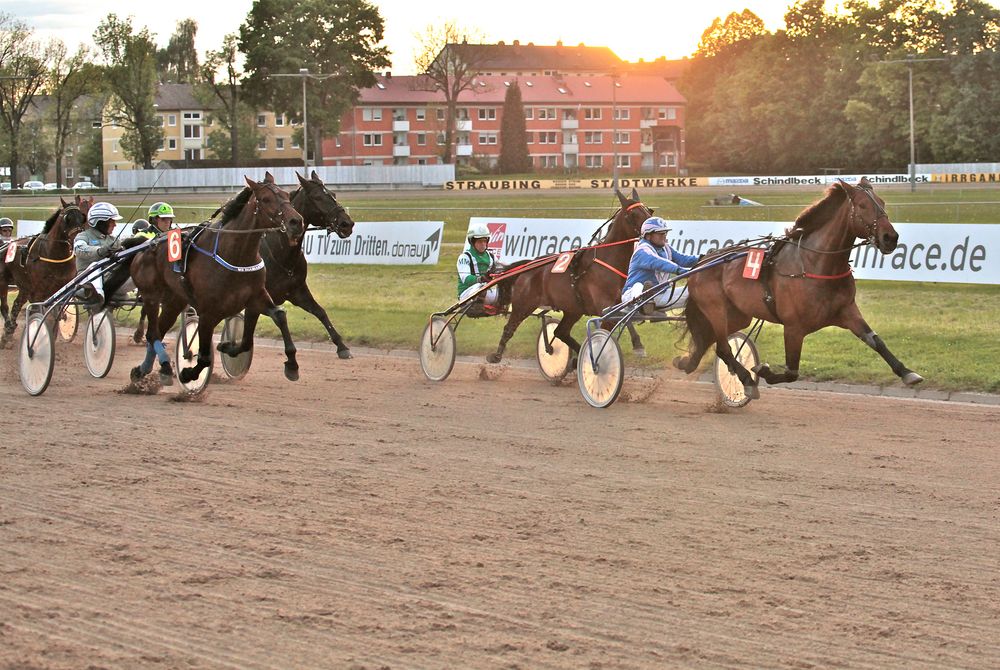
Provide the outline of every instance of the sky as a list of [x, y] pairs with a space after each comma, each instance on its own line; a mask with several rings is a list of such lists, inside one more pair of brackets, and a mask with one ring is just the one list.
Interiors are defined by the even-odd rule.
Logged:
[[[420, 42], [419, 37], [431, 25], [449, 21], [482, 35], [487, 42], [502, 41], [554, 45], [558, 39], [569, 45], [607, 46], [626, 61], [653, 60], [661, 56], [673, 59], [691, 55], [712, 19], [750, 8], [772, 31], [783, 27], [783, 16], [791, 0], [630, 0], [622, 5], [607, 3], [594, 10], [558, 2], [531, 0], [502, 0], [496, 3], [464, 0], [374, 0], [385, 22], [385, 44], [391, 49], [392, 71], [399, 75], [414, 74], [414, 56]], [[109, 12], [133, 16], [135, 25], [148, 27], [161, 47], [165, 45], [179, 20], [194, 17], [199, 27], [196, 45], [201, 56], [206, 50], [220, 47], [224, 34], [237, 31], [252, 5], [252, 0], [170, 0], [154, 2], [130, 0], [0, 0], [0, 11], [18, 17], [32, 27], [40, 38], [59, 37], [73, 50], [82, 42], [92, 43], [91, 35], [99, 22]], [[827, 0], [827, 8], [834, 9], [837, 3]], [[992, 4], [1000, 7], [1000, 0], [988, 0]]]

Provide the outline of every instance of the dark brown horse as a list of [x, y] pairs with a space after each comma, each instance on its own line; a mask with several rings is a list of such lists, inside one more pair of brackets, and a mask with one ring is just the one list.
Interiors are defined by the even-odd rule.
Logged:
[[6, 310], [7, 280], [0, 287], [0, 296], [5, 318], [4, 341], [15, 331], [18, 312], [25, 303], [44, 301], [60, 288], [70, 282], [77, 274], [72, 247], [73, 238], [85, 225], [87, 213], [94, 199], [82, 199], [77, 195], [75, 201], [70, 204], [61, 199], [61, 207], [50, 216], [40, 234], [18, 241], [25, 247], [23, 251], [19, 250], [13, 261], [6, 263], [0, 258], [3, 268], [0, 275], [6, 275], [18, 288], [18, 295], [9, 314]]
[[265, 270], [259, 252], [261, 238], [265, 232], [280, 230], [294, 241], [300, 241], [304, 232], [302, 218], [292, 206], [287, 193], [274, 185], [273, 177], [267, 173], [263, 182], [246, 181], [251, 192], [245, 200], [232, 202], [223, 209], [223, 218], [217, 223], [197, 230], [181, 263], [186, 265], [180, 273], [168, 259], [168, 244], [162, 243], [138, 254], [131, 264], [131, 275], [143, 299], [143, 312], [148, 319], [147, 334], [147, 358], [132, 371], [133, 380], [151, 372], [154, 355], [161, 361], [161, 375], [169, 375], [171, 370], [162, 339], [186, 305], [190, 304], [196, 308], [199, 318], [199, 348], [196, 366], [179, 371], [180, 380], [186, 383], [195, 379], [211, 364], [212, 354], [211, 347], [213, 330], [225, 318], [233, 316], [245, 309], [265, 314], [274, 320], [281, 331], [286, 355], [285, 376], [294, 382], [298, 377], [298, 364], [284, 311], [277, 307], [265, 288]]
[[553, 334], [578, 353], [581, 345], [571, 336], [571, 329], [583, 315], [599, 315], [608, 307], [619, 303], [634, 245], [627, 242], [638, 238], [641, 225], [652, 213], [640, 200], [634, 188], [629, 198], [616, 191], [621, 205], [612, 219], [608, 233], [595, 249], [588, 249], [578, 252], [564, 273], [552, 273], [554, 264], [547, 264], [519, 273], [500, 283], [502, 296], [509, 296], [511, 310], [496, 351], [486, 358], [491, 363], [499, 363], [507, 343], [523, 320], [541, 306], [563, 312], [563, 317]]
[[[301, 244], [291, 242], [287, 236], [279, 233], [269, 232], [264, 235], [260, 249], [266, 268], [266, 288], [276, 306], [288, 301], [315, 316], [325, 327], [332, 341], [336, 344], [338, 356], [342, 359], [351, 359], [350, 350], [330, 320], [325, 310], [315, 299], [306, 283], [308, 264]], [[321, 228], [343, 239], [353, 232], [354, 221], [323, 183], [314, 170], [309, 180], [297, 175], [301, 186], [291, 194], [291, 203], [302, 216], [306, 228]], [[219, 350], [228, 355], [235, 356], [250, 349], [259, 313], [248, 308], [245, 313], [245, 321], [242, 340], [239, 344], [233, 343], [219, 344]]]
[[[904, 366], [865, 321], [855, 301], [856, 286], [849, 264], [849, 256], [858, 238], [865, 240], [884, 254], [892, 253], [899, 239], [884, 208], [884, 201], [876, 195], [868, 179], [862, 179], [857, 188], [841, 181], [830, 187], [823, 198], [801, 213], [786, 238], [773, 253], [773, 265], [763, 281], [743, 278], [743, 262], [725, 262], [693, 274], [688, 281], [688, 300], [685, 312], [686, 322], [691, 338], [688, 355], [674, 359], [675, 366], [688, 373], [695, 371], [706, 350], [715, 342], [717, 354], [740, 379], [749, 397], [757, 397], [756, 380], [734, 357], [727, 342], [728, 335], [748, 326], [754, 318], [784, 324], [785, 372], [775, 373], [764, 363], [756, 371], [769, 385], [797, 380], [802, 343], [806, 335], [828, 326], [837, 326], [849, 330], [880, 355], [906, 384], [913, 385], [922, 381], [922, 377]], [[765, 301], [768, 283], [773, 302], [770, 308]]]

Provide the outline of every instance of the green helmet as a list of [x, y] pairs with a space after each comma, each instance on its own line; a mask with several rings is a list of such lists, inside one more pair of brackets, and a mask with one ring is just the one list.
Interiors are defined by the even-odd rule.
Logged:
[[175, 215], [172, 206], [165, 202], [157, 202], [150, 206], [147, 216], [150, 218], [154, 217], [175, 218]]

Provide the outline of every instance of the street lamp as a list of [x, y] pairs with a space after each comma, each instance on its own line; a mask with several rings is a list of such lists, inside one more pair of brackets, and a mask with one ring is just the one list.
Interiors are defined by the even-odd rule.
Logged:
[[910, 150], [909, 173], [910, 178], [911, 192], [915, 192], [916, 181], [915, 178], [915, 145], [914, 122], [913, 87], [913, 64], [917, 62], [922, 62], [943, 61], [947, 59], [943, 58], [917, 58], [909, 53], [905, 59], [891, 60], [881, 61], [885, 63], [905, 63], [908, 68], [909, 92], [909, 118], [910, 140]]
[[308, 169], [308, 144], [307, 121], [307, 106], [306, 85], [307, 79], [313, 79], [319, 81], [323, 81], [335, 76], [340, 73], [328, 74], [311, 74], [307, 68], [300, 68], [298, 73], [288, 73], [270, 74], [269, 77], [297, 77], [302, 79], [302, 105], [303, 109], [302, 126], [303, 139], [302, 144], [304, 168]]

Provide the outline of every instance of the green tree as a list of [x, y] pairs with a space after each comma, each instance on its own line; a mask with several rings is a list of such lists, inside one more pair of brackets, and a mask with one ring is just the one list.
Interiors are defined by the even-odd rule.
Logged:
[[22, 132], [19, 139], [20, 144], [19, 154], [29, 177], [41, 179], [53, 159], [52, 142], [49, 136], [51, 129], [42, 118], [36, 117], [24, 123]]
[[[255, 110], [241, 102], [238, 106], [237, 111], [234, 115], [234, 125], [230, 126], [220, 123], [222, 127], [211, 132], [207, 139], [207, 149], [211, 156], [219, 160], [231, 161], [234, 167], [245, 165], [258, 159], [257, 145], [260, 135], [255, 123]], [[232, 141], [233, 128], [240, 139], [238, 143]], [[238, 152], [234, 157], [233, 150]]]
[[501, 143], [499, 161], [499, 170], [501, 174], [510, 174], [530, 172], [532, 167], [531, 159], [527, 147], [526, 123], [520, 87], [515, 79], [506, 91], [501, 123]]
[[103, 165], [103, 143], [102, 132], [100, 128], [95, 128], [90, 130], [86, 140], [78, 156], [77, 164], [81, 174], [76, 176], [88, 175], [94, 178], [95, 175], [101, 174], [101, 170]]
[[85, 95], [94, 93], [102, 84], [100, 70], [89, 62], [91, 56], [86, 46], [82, 44], [74, 55], [68, 56], [65, 45], [60, 41], [55, 41], [52, 47], [52, 57], [46, 88], [51, 100], [50, 116], [56, 177], [57, 183], [62, 183], [63, 177], [62, 160], [67, 148], [67, 142], [81, 118], [77, 110], [77, 101]]
[[0, 12], [0, 117], [8, 138], [8, 151], [11, 182], [16, 185], [19, 179], [21, 138], [25, 115], [28, 111], [34, 96], [44, 84], [49, 54], [34, 38], [31, 30], [26, 24]]
[[175, 30], [165, 48], [158, 51], [156, 55], [158, 69], [162, 81], [173, 83], [188, 83], [193, 84], [197, 81], [199, 73], [199, 67], [195, 41], [198, 28], [195, 19], [188, 18], [177, 22]]
[[94, 40], [104, 58], [103, 75], [112, 96], [107, 109], [110, 120], [124, 129], [121, 146], [126, 156], [147, 169], [152, 169], [152, 161], [162, 143], [163, 131], [154, 106], [154, 99], [157, 81], [155, 47], [147, 28], [135, 33], [130, 19], [120, 19], [112, 12], [99, 25], [94, 35]]
[[740, 13], [731, 13], [723, 20], [717, 17], [708, 29], [703, 32], [698, 48], [697, 53], [704, 56], [713, 56], [740, 42], [751, 40], [756, 37], [767, 34], [763, 21], [747, 8]]
[[311, 78], [307, 83], [308, 128], [315, 161], [322, 165], [322, 137], [339, 132], [341, 118], [357, 101], [360, 89], [375, 86], [374, 72], [389, 66], [388, 47], [380, 46], [384, 33], [384, 21], [375, 5], [365, 0], [256, 0], [240, 31], [240, 49], [245, 55], [244, 96], [258, 109], [264, 108], [302, 118], [302, 82], [292, 78], [272, 78], [270, 74], [297, 73], [304, 68], [313, 74], [336, 75], [320, 80]]
[[[234, 34], [225, 35], [221, 48], [216, 51], [209, 51], [201, 68], [201, 82], [196, 90], [198, 97], [204, 99], [206, 106], [214, 107], [218, 110], [213, 116], [220, 123], [221, 131], [214, 131], [209, 137], [209, 148], [217, 158], [233, 160], [233, 167], [238, 167], [239, 161], [246, 156], [240, 150], [241, 136], [249, 142], [250, 136], [244, 136], [242, 131], [249, 123], [240, 123], [241, 115], [246, 119], [253, 112], [240, 103], [240, 80], [243, 75], [238, 65], [238, 36]], [[223, 150], [219, 144], [223, 135], [229, 143], [229, 149]]]

